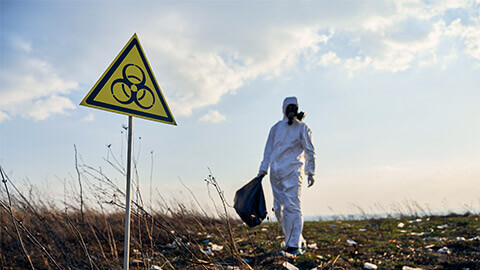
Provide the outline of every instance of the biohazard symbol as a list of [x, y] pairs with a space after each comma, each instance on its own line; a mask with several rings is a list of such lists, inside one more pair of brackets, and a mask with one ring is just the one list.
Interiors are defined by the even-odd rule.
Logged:
[[150, 109], [154, 105], [155, 101], [155, 96], [153, 92], [149, 87], [145, 85], [145, 74], [143, 70], [137, 65], [133, 64], [128, 64], [124, 66], [122, 72], [123, 78], [116, 79], [111, 85], [111, 92], [113, 96], [119, 103], [127, 105], [133, 102], [140, 107], [144, 109]]
[[157, 82], [136, 34], [134, 34], [93, 87], [80, 104], [81, 105], [142, 118], [173, 125], [177, 125], [172, 114]]

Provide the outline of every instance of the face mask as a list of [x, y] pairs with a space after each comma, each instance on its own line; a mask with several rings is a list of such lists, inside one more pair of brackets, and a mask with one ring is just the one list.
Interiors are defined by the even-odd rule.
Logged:
[[296, 117], [301, 122], [305, 115], [305, 113], [303, 112], [298, 113], [298, 106], [294, 104], [289, 104], [288, 106], [287, 104], [286, 110], [285, 112], [288, 119], [288, 124], [291, 125], [293, 124], [293, 119]]

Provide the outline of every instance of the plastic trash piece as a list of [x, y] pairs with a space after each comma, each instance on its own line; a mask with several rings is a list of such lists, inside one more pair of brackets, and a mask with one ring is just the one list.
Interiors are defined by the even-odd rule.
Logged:
[[374, 270], [378, 268], [375, 264], [370, 263], [366, 262], [368, 263], [364, 263], [364, 269], [367, 269]]
[[220, 245], [212, 244], [211, 245], [211, 250], [214, 251], [219, 251], [223, 250], [224, 247]]
[[366, 232], [367, 230], [363, 228], [359, 229], [360, 232]]
[[299, 268], [288, 262], [285, 262], [281, 265], [284, 266], [286, 269], [291, 270], [299, 270]]
[[350, 245], [358, 245], [358, 243], [356, 241], [352, 240], [348, 239], [350, 240], [345, 241]]
[[267, 214], [264, 194], [261, 182], [263, 177], [263, 175], [255, 178], [238, 190], [235, 195], [234, 202], [234, 207], [237, 213], [240, 217], [248, 226], [253, 227], [259, 225], [265, 218]]
[[150, 268], [150, 270], [162, 270], [162, 268], [161, 267], [156, 265], [152, 265]]
[[317, 243], [311, 243], [313, 244], [309, 244], [306, 246], [310, 249], [318, 249], [318, 247]]
[[398, 228], [402, 228], [406, 225], [404, 223], [400, 223], [397, 225]]
[[437, 250], [438, 253], [451, 254], [451, 252], [449, 248], [448, 247], [444, 247]]
[[424, 270], [421, 268], [416, 268], [408, 266], [404, 266], [403, 265], [402, 270]]

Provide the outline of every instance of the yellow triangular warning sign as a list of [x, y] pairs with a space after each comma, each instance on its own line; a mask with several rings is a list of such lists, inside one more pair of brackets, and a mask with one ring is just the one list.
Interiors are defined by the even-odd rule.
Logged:
[[150, 67], [136, 34], [134, 34], [130, 40], [90, 91], [80, 104], [86, 106], [139, 117], [169, 124], [176, 125], [176, 123]]

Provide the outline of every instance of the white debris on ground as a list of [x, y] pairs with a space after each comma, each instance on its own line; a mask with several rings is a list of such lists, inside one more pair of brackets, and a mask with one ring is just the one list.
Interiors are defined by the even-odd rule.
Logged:
[[427, 251], [428, 252], [433, 252], [433, 249], [432, 248], [436, 246], [434, 244], [430, 244], [432, 245], [425, 246], [425, 248]]
[[359, 229], [360, 232], [366, 232], [367, 230], [363, 228]]
[[291, 270], [299, 270], [299, 268], [288, 262], [285, 262], [281, 265], [284, 266], [286, 269]]
[[211, 250], [214, 251], [219, 251], [223, 250], [224, 247], [223, 246], [210, 243], [209, 243], [211, 247]]
[[402, 228], [406, 225], [404, 223], [400, 223], [397, 225], [398, 228]]
[[427, 240], [436, 241], [440, 242], [448, 240], [444, 237], [426, 237], [422, 239]]
[[152, 265], [150, 268], [150, 270], [162, 270], [162, 268], [161, 267], [156, 265]]
[[418, 232], [420, 233], [415, 232], [411, 232], [410, 235], [415, 236], [422, 236], [426, 234], [430, 234], [427, 232]]
[[464, 237], [456, 237], [456, 241], [461, 242], [466, 241], [466, 238]]
[[240, 270], [240, 267], [236, 266], [227, 266], [227, 268], [225, 269], [230, 270]]
[[358, 243], [356, 241], [348, 239], [346, 242], [350, 245], [358, 245]]
[[377, 265], [370, 263], [366, 262], [365, 264], [364, 262], [364, 269], [367, 269], [374, 270], [378, 268]]
[[437, 226], [437, 229], [444, 229], [448, 227], [449, 225], [448, 224], [444, 224], [444, 225]]
[[418, 223], [422, 222], [422, 219], [417, 219], [413, 220], [410, 220], [409, 223]]
[[214, 254], [211, 248], [209, 248], [205, 250], [203, 249], [202, 248], [201, 252], [208, 256], [214, 256]]
[[437, 250], [438, 253], [451, 254], [451, 250], [447, 247], [444, 247]]
[[408, 266], [404, 266], [403, 265], [402, 270], [424, 270], [421, 268], [417, 268]]
[[311, 244], [307, 244], [307, 247], [310, 249], [318, 249], [317, 243], [313, 243]]
[[264, 228], [261, 229], [261, 231], [268, 231], [268, 229], [264, 227]]
[[297, 256], [288, 252], [282, 251], [281, 250], [280, 254], [285, 257], [288, 258], [294, 258]]

